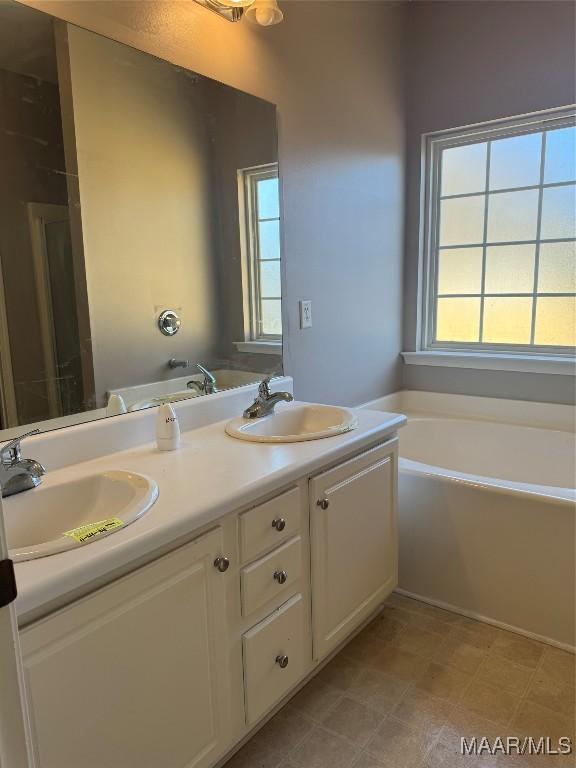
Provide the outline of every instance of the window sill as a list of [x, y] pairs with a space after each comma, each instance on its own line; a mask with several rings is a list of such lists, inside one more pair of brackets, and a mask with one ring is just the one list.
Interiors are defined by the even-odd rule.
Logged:
[[506, 371], [568, 375], [576, 376], [576, 358], [570, 357], [535, 355], [518, 355], [486, 352], [440, 351], [421, 351], [417, 352], [401, 352], [405, 364], [413, 365], [451, 367], [483, 370]]
[[278, 355], [282, 355], [282, 341], [264, 341], [252, 340], [254, 341], [233, 342], [239, 352], [265, 354]]

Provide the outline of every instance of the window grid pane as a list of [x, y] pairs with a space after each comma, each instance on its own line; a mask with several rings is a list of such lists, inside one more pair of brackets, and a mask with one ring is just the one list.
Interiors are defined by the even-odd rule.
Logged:
[[483, 236], [482, 259], [481, 284], [481, 294], [479, 320], [478, 341], [480, 344], [483, 340], [483, 335], [485, 304], [486, 264], [487, 254], [486, 242], [488, 234], [490, 197], [489, 193], [492, 157], [492, 141], [487, 141], [487, 148], [485, 174], [485, 189], [483, 219]]
[[[434, 263], [434, 342], [441, 344], [524, 346], [572, 346], [574, 342], [574, 308], [576, 301], [576, 189], [572, 172], [552, 176], [549, 169], [562, 167], [559, 147], [570, 155], [576, 148], [567, 144], [566, 136], [576, 136], [576, 129], [561, 127], [544, 127], [506, 136], [498, 135], [474, 143], [441, 149], [438, 164], [438, 177], [434, 185], [437, 242]], [[483, 188], [479, 182], [481, 159], [485, 158]], [[549, 138], [555, 155], [550, 160], [546, 151]], [[459, 169], [457, 164], [460, 157], [467, 167]], [[563, 132], [561, 141], [556, 140], [555, 132]], [[509, 158], [505, 155], [506, 146], [513, 150]], [[566, 161], [570, 167], [571, 155]]]
[[249, 314], [247, 318], [249, 330], [248, 338], [255, 341], [262, 340], [278, 340], [282, 339], [281, 294], [280, 212], [278, 167], [276, 163], [263, 166], [239, 169], [238, 176], [241, 181], [240, 192], [243, 217], [241, 228], [243, 251], [243, 272], [248, 290], [246, 298], [246, 304]]
[[280, 337], [282, 333], [280, 287], [280, 222], [278, 177], [269, 176], [256, 179], [256, 219], [257, 243], [254, 270], [254, 295], [252, 299], [255, 305], [255, 338]]
[[529, 133], [495, 140], [491, 144], [491, 158], [490, 181], [489, 186], [491, 190], [520, 188], [539, 184], [541, 173], [541, 151], [542, 133]]
[[530, 337], [530, 344], [534, 344], [535, 335], [537, 304], [538, 306], [538, 297], [537, 293], [538, 287], [539, 260], [540, 250], [540, 239], [542, 235], [542, 226], [543, 190], [542, 185], [544, 181], [547, 141], [547, 133], [543, 131], [541, 148], [540, 177], [540, 186], [538, 204], [538, 211], [535, 258], [533, 291], [534, 297], [532, 304], [532, 311]]

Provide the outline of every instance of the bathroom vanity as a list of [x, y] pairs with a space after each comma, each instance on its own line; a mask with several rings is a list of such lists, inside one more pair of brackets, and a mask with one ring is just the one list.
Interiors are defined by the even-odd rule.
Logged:
[[[7, 537], [18, 586], [17, 610], [36, 768], [214, 768], [313, 674], [375, 612], [396, 584], [396, 433], [406, 420], [397, 414], [286, 404], [272, 431], [260, 401], [246, 424], [242, 416], [258, 392], [251, 383], [282, 372], [281, 174], [278, 163], [276, 105], [21, 5], [4, 2], [2, 22], [15, 42], [2, 107], [6, 114], [5, 155], [15, 158], [1, 180], [3, 203], [0, 213], [0, 328], [11, 354], [0, 356], [0, 440], [26, 436], [23, 448], [4, 446], [5, 473], [24, 480], [28, 489], [3, 501]], [[173, 402], [183, 432], [180, 450], [160, 453], [152, 442], [157, 404]], [[273, 377], [269, 387], [282, 399], [292, 380]], [[34, 125], [34, 143], [21, 136], [21, 125]], [[274, 397], [263, 381], [260, 395]], [[17, 322], [26, 307], [27, 323]]]
[[[119, 532], [74, 550], [17, 565], [22, 648], [38, 768], [171, 768], [216, 766], [312, 674], [374, 613], [397, 584], [396, 510], [397, 430], [406, 420], [400, 415], [359, 411], [357, 428], [340, 436], [295, 444], [265, 445], [234, 439], [225, 433], [226, 420], [185, 431], [181, 450], [161, 455], [148, 445], [96, 456], [78, 466], [63, 466], [54, 472], [52, 482], [64, 482], [67, 475], [122, 468], [153, 477], [159, 484], [159, 500], [144, 517]], [[216, 396], [229, 410], [250, 399], [245, 390]], [[178, 405], [183, 418], [201, 405], [200, 399]], [[142, 420], [154, 414], [150, 411], [118, 418]]]

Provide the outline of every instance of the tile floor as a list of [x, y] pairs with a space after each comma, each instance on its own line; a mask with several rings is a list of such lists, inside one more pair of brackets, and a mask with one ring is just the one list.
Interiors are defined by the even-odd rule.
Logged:
[[470, 768], [532, 766], [559, 768], [576, 767], [576, 756], [473, 757], [460, 755], [460, 737], [568, 736], [574, 740], [575, 726], [574, 656], [520, 636], [393, 594], [379, 617], [345, 647], [324, 670], [305, 687], [228, 762], [225, 768]]

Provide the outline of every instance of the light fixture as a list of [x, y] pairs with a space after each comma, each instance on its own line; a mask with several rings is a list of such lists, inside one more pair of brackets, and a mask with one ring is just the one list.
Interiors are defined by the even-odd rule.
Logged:
[[254, 0], [244, 0], [236, 2], [232, 0], [194, 0], [199, 4], [208, 9], [217, 13], [224, 18], [230, 21], [235, 22], [239, 21], [242, 17], [244, 8]]
[[253, 23], [263, 26], [270, 26], [280, 23], [283, 19], [283, 13], [279, 8], [276, 0], [196, 0], [194, 1], [206, 8], [215, 12], [230, 21], [238, 22], [245, 13], [247, 19]]
[[262, 26], [270, 26], [280, 23], [283, 19], [283, 13], [279, 8], [276, 0], [254, 0], [244, 12], [248, 20]]
[[232, 8], [246, 8], [252, 4], [255, 0], [211, 0], [211, 4], [216, 7], [221, 7], [229, 9]]

